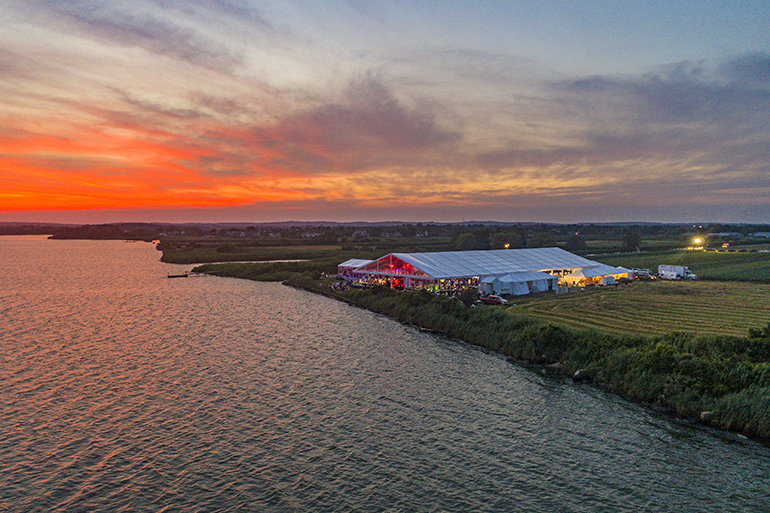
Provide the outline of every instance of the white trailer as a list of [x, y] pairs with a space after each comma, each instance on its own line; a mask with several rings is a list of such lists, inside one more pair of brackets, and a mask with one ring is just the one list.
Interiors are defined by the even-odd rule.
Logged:
[[612, 285], [617, 283], [614, 277], [610, 275], [608, 276], [601, 276], [599, 285], [601, 286], [605, 286]]
[[691, 272], [687, 266], [663, 265], [659, 265], [658, 270], [658, 276], [663, 279], [671, 280], [688, 279], [694, 280], [698, 277]]

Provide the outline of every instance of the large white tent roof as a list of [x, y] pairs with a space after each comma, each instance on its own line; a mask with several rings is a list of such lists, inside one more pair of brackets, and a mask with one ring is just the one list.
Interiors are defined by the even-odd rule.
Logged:
[[554, 280], [557, 278], [551, 274], [540, 272], [514, 272], [506, 275], [500, 278], [501, 282], [524, 282], [542, 280]]
[[386, 259], [391, 256], [409, 264], [434, 279], [445, 279], [496, 275], [500, 276], [516, 272], [529, 272], [556, 269], [572, 269], [596, 266], [597, 263], [553, 246], [553, 248], [516, 249], [512, 250], [464, 251], [422, 253], [395, 253], [382, 257], [378, 260]]

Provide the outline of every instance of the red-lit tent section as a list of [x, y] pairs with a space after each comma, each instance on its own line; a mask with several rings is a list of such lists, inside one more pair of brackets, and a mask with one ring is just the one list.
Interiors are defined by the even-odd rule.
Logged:
[[437, 281], [435, 277], [423, 271], [418, 267], [409, 262], [409, 258], [403, 258], [407, 255], [393, 254], [388, 254], [376, 260], [372, 261], [356, 270], [359, 275], [370, 284], [380, 284], [387, 285], [394, 288], [419, 288], [427, 286]]

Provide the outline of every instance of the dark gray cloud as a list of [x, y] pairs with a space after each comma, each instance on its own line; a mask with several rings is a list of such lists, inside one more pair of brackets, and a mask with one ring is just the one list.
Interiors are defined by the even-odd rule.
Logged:
[[723, 64], [720, 70], [728, 79], [737, 84], [748, 87], [762, 87], [766, 88], [770, 87], [770, 54], [766, 53], [752, 53], [734, 59]]
[[629, 113], [644, 121], [664, 123], [688, 122], [731, 123], [736, 119], [745, 120], [746, 116], [767, 116], [770, 112], [770, 57], [764, 54], [752, 54], [737, 58], [725, 63], [715, 72], [708, 71], [702, 63], [684, 62], [662, 68], [656, 72], [638, 76], [622, 77], [590, 77], [554, 84], [554, 90], [572, 94], [574, 98], [595, 106], [600, 104], [609, 105], [614, 108], [613, 114]]
[[272, 149], [286, 157], [285, 166], [307, 170], [326, 170], [331, 166], [343, 164], [350, 169], [365, 168], [376, 164], [393, 165], [409, 160], [414, 164], [418, 152], [422, 158], [447, 144], [459, 140], [460, 134], [441, 127], [430, 107], [425, 105], [407, 106], [396, 98], [383, 80], [368, 74], [361, 78], [351, 81], [341, 100], [336, 102], [329, 102], [285, 117], [272, 126], [259, 128], [253, 131], [255, 138], [254, 142], [262, 148]]
[[248, 23], [253, 27], [264, 29], [272, 30], [272, 26], [262, 15], [257, 9], [245, 3], [241, 3], [224, 0], [155, 0], [155, 3], [165, 9], [172, 9], [196, 15], [202, 15], [209, 18], [213, 21], [218, 17], [223, 16], [229, 20], [236, 20]]
[[351, 81], [346, 96], [346, 103], [326, 105], [306, 114], [305, 120], [311, 124], [331, 128], [328, 140], [342, 149], [368, 142], [386, 148], [399, 149], [426, 148], [457, 139], [458, 135], [440, 128], [437, 124], [435, 117], [428, 106], [408, 108], [396, 98], [382, 80], [370, 75]]
[[[33, 14], [50, 15], [53, 22], [75, 30], [88, 37], [110, 45], [141, 48], [158, 55], [187, 62], [193, 65], [226, 73], [231, 73], [243, 66], [243, 56], [199, 31], [175, 21], [169, 17], [162, 17], [138, 3], [111, 3], [87, 1], [62, 2], [51, 0], [34, 0], [29, 7]], [[242, 15], [240, 7], [225, 2], [210, 1], [197, 4], [229, 12], [233, 15]], [[160, 2], [175, 5], [186, 5], [190, 9], [194, 4], [180, 4], [176, 2]], [[249, 14], [252, 18], [256, 17], [261, 25], [265, 23], [254, 14]], [[206, 16], [205, 11], [195, 15]]]
[[139, 47], [159, 55], [181, 60], [197, 66], [230, 73], [242, 65], [242, 57], [232, 52], [193, 30], [177, 26], [164, 20], [156, 19], [149, 16], [140, 17], [125, 13], [114, 13], [109, 17], [73, 16], [86, 30], [89, 34], [119, 45]]
[[733, 59], [714, 70], [709, 70], [701, 63], [685, 62], [662, 68], [655, 72], [634, 76], [594, 76], [554, 83], [549, 86], [552, 102], [563, 106], [565, 112], [575, 112], [574, 119], [565, 120], [565, 134], [572, 134], [548, 146], [534, 145], [513, 135], [506, 147], [476, 154], [475, 161], [486, 169], [528, 167], [540, 168], [581, 165], [601, 166], [635, 159], [661, 162], [689, 160], [700, 164], [705, 169], [739, 169], [748, 174], [756, 174], [760, 168], [768, 169], [770, 158], [767, 148], [770, 141], [770, 89], [765, 84], [770, 74], [770, 55], [751, 54]]

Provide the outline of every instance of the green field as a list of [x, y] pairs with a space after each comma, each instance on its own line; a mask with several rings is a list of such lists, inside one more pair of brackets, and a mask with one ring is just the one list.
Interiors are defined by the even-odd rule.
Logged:
[[252, 247], [224, 246], [227, 251], [217, 250], [227, 243], [219, 243], [219, 245], [205, 245], [198, 242], [198, 246], [184, 245], [173, 247], [166, 246], [161, 248], [163, 252], [162, 261], [169, 263], [183, 264], [213, 262], [254, 261], [310, 260], [322, 260], [342, 254], [340, 246], [278, 246]]
[[542, 319], [577, 328], [591, 328], [614, 333], [655, 335], [673, 332], [688, 332], [699, 335], [711, 334], [745, 336], [750, 328], [762, 328], [770, 322], [770, 285], [753, 283], [702, 281], [656, 281], [606, 287], [593, 287], [563, 295], [545, 294], [509, 298], [510, 302], [517, 305], [508, 307], [509, 312], [524, 313]]
[[313, 260], [335, 259], [339, 263], [351, 258], [373, 259], [392, 252], [438, 251], [446, 249], [443, 239], [433, 240], [426, 243], [417, 239], [409, 239], [394, 241], [355, 241], [351, 243], [331, 245], [312, 245], [302, 244], [297, 240], [295, 244], [254, 246], [247, 241], [221, 239], [184, 239], [180, 240], [168, 240], [159, 244], [159, 250], [163, 251], [162, 262], [183, 264], [198, 263], [245, 261]]
[[737, 281], [749, 281], [763, 283], [770, 283], [770, 253], [758, 252], [728, 252], [679, 250], [677, 251], [649, 252], [614, 254], [588, 257], [610, 265], [621, 266], [629, 268], [647, 268], [656, 273], [659, 264], [676, 265], [685, 265], [701, 279], [710, 280]]

